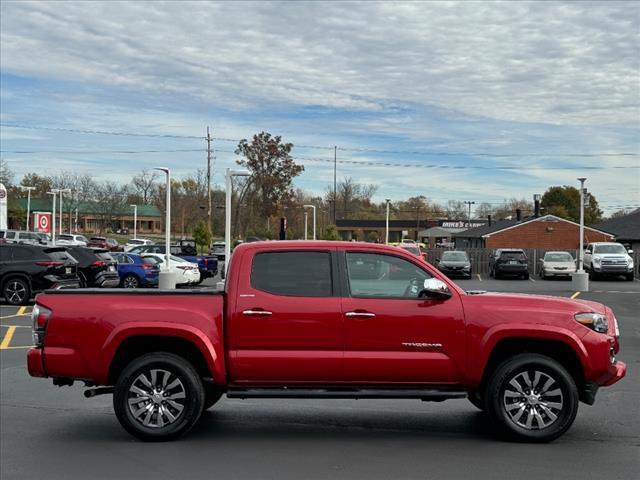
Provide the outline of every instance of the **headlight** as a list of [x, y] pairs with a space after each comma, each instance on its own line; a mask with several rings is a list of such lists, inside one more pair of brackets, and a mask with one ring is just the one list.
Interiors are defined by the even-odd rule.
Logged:
[[629, 258], [631, 259], [628, 259], [628, 267], [632, 269], [633, 269], [634, 263], [633, 259]]
[[596, 258], [593, 258], [593, 263], [599, 264], [601, 261], [602, 260], [598, 257], [594, 257]]
[[603, 315], [595, 313], [579, 313], [574, 316], [577, 321], [582, 324], [588, 327], [597, 332], [602, 333], [606, 333], [608, 330], [608, 323], [607, 318]]

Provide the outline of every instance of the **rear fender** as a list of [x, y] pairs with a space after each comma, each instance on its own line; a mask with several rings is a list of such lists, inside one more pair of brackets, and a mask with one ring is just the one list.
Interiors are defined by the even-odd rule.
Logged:
[[182, 339], [191, 343], [200, 351], [216, 384], [223, 385], [226, 381], [224, 358], [221, 344], [214, 346], [205, 333], [193, 326], [166, 322], [150, 322], [146, 324], [141, 322], [132, 322], [117, 326], [107, 339], [101, 352], [96, 378], [98, 384], [107, 384], [110, 366], [119, 347], [124, 341], [132, 337], [155, 336], [163, 336]]

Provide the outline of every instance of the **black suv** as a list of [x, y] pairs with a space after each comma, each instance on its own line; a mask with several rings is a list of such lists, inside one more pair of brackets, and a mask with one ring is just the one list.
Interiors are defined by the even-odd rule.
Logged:
[[78, 274], [82, 288], [93, 288], [97, 287], [108, 288], [118, 287], [120, 283], [120, 279], [117, 270], [117, 263], [106, 249], [93, 249], [81, 247], [72, 247], [65, 247], [69, 253], [78, 263]]
[[438, 264], [438, 269], [450, 278], [457, 276], [470, 279], [472, 275], [471, 270], [471, 263], [466, 252], [464, 251], [446, 251], [443, 252]]
[[65, 250], [61, 248], [44, 249], [36, 246], [12, 244], [2, 244], [0, 248], [0, 290], [5, 302], [14, 305], [22, 305], [28, 303], [33, 294], [40, 291], [51, 289], [74, 288], [79, 287], [79, 280], [75, 261], [66, 255], [60, 255]]
[[529, 279], [528, 262], [525, 252], [521, 249], [498, 249], [489, 256], [489, 264], [490, 276], [491, 276], [497, 279], [506, 275], [511, 275], [520, 277], [524, 279]]

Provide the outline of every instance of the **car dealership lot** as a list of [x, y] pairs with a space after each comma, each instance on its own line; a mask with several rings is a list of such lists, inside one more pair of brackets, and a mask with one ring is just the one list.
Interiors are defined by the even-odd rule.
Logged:
[[[2, 478], [32, 478], [45, 475], [50, 478], [132, 478], [140, 476], [202, 478], [328, 478], [535, 478], [551, 475], [567, 478], [632, 478], [640, 467], [640, 318], [640, 282], [606, 281], [591, 281], [591, 291], [577, 297], [603, 302], [615, 309], [622, 333], [622, 350], [619, 357], [629, 365], [628, 377], [611, 388], [601, 390], [593, 407], [581, 404], [576, 423], [564, 437], [546, 446], [502, 442], [493, 435], [489, 422], [467, 400], [451, 400], [441, 404], [404, 400], [223, 400], [207, 414], [188, 437], [173, 443], [145, 444], [134, 440], [123, 431], [112, 412], [110, 395], [85, 400], [80, 386], [57, 388], [48, 381], [28, 377], [25, 365], [25, 347], [31, 344], [29, 308], [0, 306], [0, 366], [0, 448]], [[574, 297], [570, 280], [495, 280], [476, 276], [471, 280], [457, 281], [466, 289], [519, 292]], [[70, 450], [75, 453], [73, 462], [67, 461]]]

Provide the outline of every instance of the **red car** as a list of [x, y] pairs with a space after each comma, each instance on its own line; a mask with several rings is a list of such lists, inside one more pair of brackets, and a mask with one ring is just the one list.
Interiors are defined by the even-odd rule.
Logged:
[[527, 295], [465, 292], [425, 261], [394, 247], [352, 242], [247, 242], [235, 249], [223, 292], [174, 290], [132, 294], [113, 291], [53, 292], [39, 295], [33, 313], [35, 347], [28, 351], [28, 370], [33, 377], [52, 377], [55, 385], [69, 385], [78, 379], [90, 387], [85, 396], [112, 393], [115, 413], [126, 431], [144, 440], [167, 440], [186, 433], [198, 420], [203, 410], [212, 406], [223, 394], [236, 398], [409, 398], [432, 401], [467, 397], [502, 429], [517, 439], [537, 442], [550, 441], [565, 433], [576, 417], [579, 400], [592, 405], [599, 387], [611, 385], [625, 376], [626, 365], [618, 360], [619, 336], [616, 319], [610, 308], [596, 302]]
[[111, 251], [123, 251], [123, 247], [114, 239], [102, 237], [91, 237], [87, 243], [87, 247], [91, 248], [95, 248], [104, 249]]

